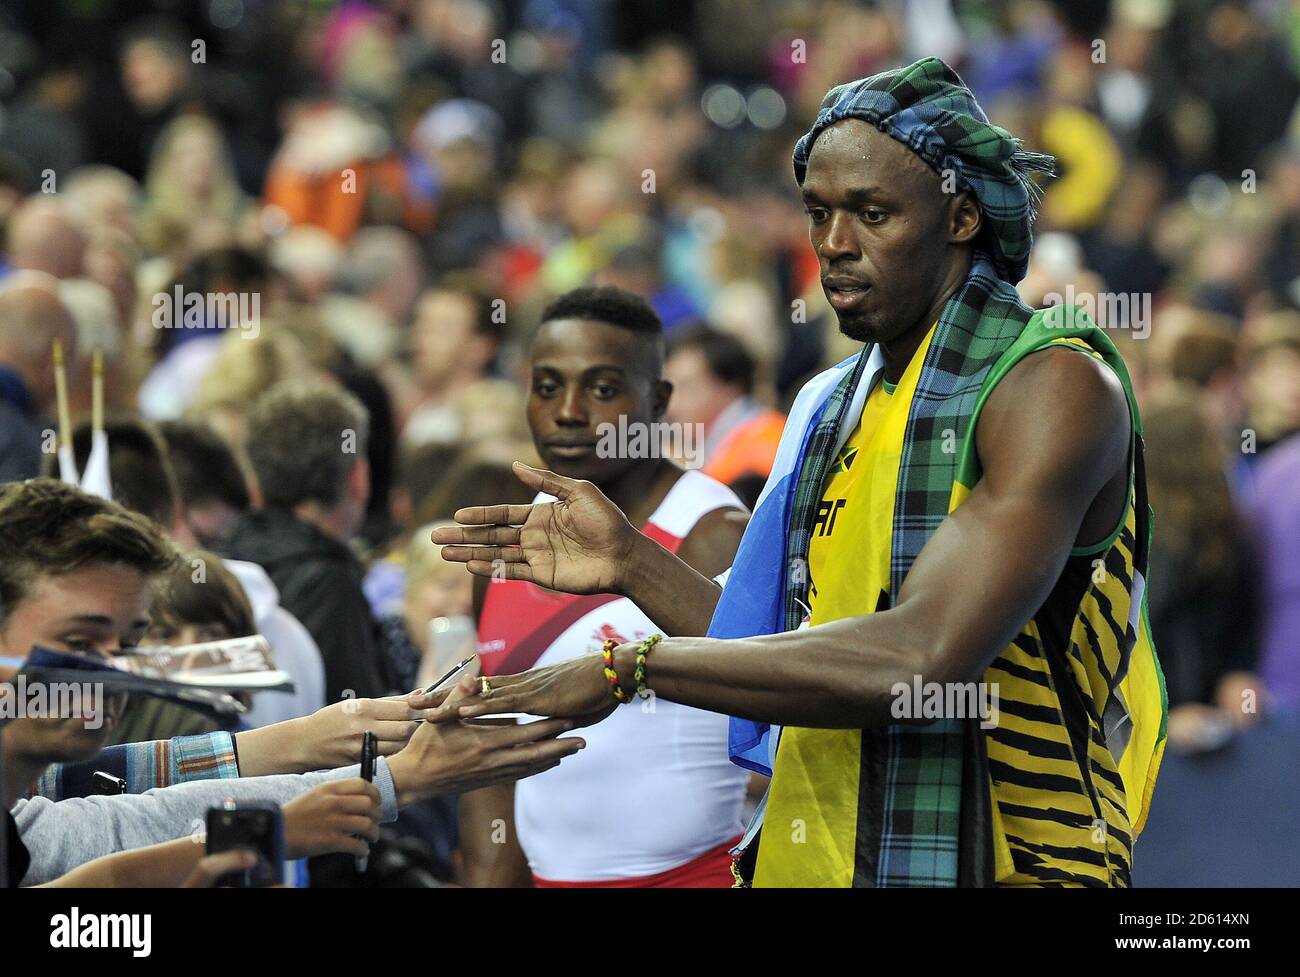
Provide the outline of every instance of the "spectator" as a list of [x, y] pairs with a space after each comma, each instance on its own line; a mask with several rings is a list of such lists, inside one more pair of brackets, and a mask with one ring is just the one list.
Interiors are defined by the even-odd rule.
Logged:
[[85, 224], [91, 232], [110, 230], [122, 233], [134, 240], [138, 232], [138, 212], [143, 200], [142, 188], [137, 181], [121, 171], [110, 166], [91, 165], [81, 167], [72, 172], [63, 190], [71, 209]]
[[[255, 727], [310, 714], [324, 706], [324, 675], [320, 652], [302, 624], [279, 603], [278, 591], [263, 569], [255, 563], [231, 559], [212, 568], [216, 586], [233, 584], [239, 593], [228, 601], [250, 603], [254, 624], [246, 633], [261, 633], [268, 640], [277, 663], [295, 681], [294, 693], [257, 695], [244, 721]], [[188, 496], [170, 460], [174, 453], [154, 425], [132, 419], [114, 419], [104, 425], [109, 447], [109, 474], [115, 500], [129, 509], [149, 517], [178, 546], [191, 549], [200, 538], [192, 530]], [[146, 713], [135, 725], [148, 728], [153, 735], [139, 738], [164, 738], [193, 731], [191, 721], [148, 700], [132, 705]], [[211, 487], [239, 472], [230, 451], [209, 437], [206, 458], [215, 464], [199, 497], [210, 498]], [[84, 421], [73, 430], [73, 448], [79, 470], [84, 470], [91, 446], [90, 424]], [[178, 733], [154, 716], [160, 708], [166, 718], [179, 719]], [[238, 620], [227, 613], [228, 626]]]
[[58, 279], [73, 278], [82, 274], [85, 249], [84, 230], [61, 199], [44, 194], [36, 194], [24, 201], [11, 217], [8, 227], [7, 251], [9, 263], [15, 269], [43, 272]]
[[348, 545], [362, 526], [370, 491], [369, 468], [365, 455], [369, 418], [358, 400], [335, 387], [318, 383], [278, 385], [259, 398], [248, 417], [245, 444], [255, 483], [253, 494], [257, 509], [241, 518], [223, 549], [224, 555], [262, 565], [278, 589], [283, 606], [306, 626], [319, 647], [325, 668], [326, 701], [384, 695], [392, 690], [376, 627], [362, 589], [363, 567]]
[[[43, 425], [48, 424], [55, 410], [55, 384], [51, 354], [53, 343], [59, 341], [75, 366], [75, 323], [53, 287], [47, 287], [43, 276], [10, 278], [0, 290], [0, 483], [35, 477], [40, 471], [43, 443]], [[52, 448], [46, 440], [45, 450]]]
[[242, 443], [248, 411], [259, 395], [278, 383], [311, 379], [322, 374], [315, 366], [316, 355], [300, 340], [297, 330], [270, 328], [251, 338], [239, 334], [227, 336], [213, 346], [211, 363], [198, 383], [183, 416], [207, 423], [242, 458]]
[[1300, 710], [1300, 646], [1296, 643], [1300, 628], [1300, 549], [1295, 545], [1300, 536], [1300, 435], [1293, 435], [1274, 447], [1256, 467], [1254, 485], [1254, 528], [1261, 555], [1262, 571], [1261, 601], [1263, 614], [1259, 669], [1271, 702], [1281, 708], [1293, 711]]
[[229, 243], [249, 205], [237, 182], [222, 130], [209, 118], [189, 114], [170, 122], [155, 141], [146, 184], [148, 206], [142, 216], [142, 237], [149, 249], [182, 265], [198, 255]]
[[300, 107], [291, 117], [288, 132], [270, 168], [264, 192], [265, 201], [291, 224], [307, 224], [321, 228], [345, 244], [367, 220], [377, 217], [393, 219], [415, 231], [426, 230], [430, 222], [429, 203], [413, 191], [401, 160], [395, 156], [381, 126], [352, 107], [327, 102]]
[[403, 532], [411, 532], [419, 524], [416, 515], [426, 498], [444, 481], [448, 471], [456, 465], [460, 450], [459, 446], [432, 442], [405, 449], [400, 453], [397, 471], [398, 475], [392, 493], [391, 507], [397, 524]]
[[482, 493], [489, 489], [497, 493], [493, 498], [500, 498], [510, 503], [524, 503], [532, 497], [525, 487], [520, 485], [509, 465], [472, 454], [458, 458], [446, 471], [438, 486], [423, 498], [416, 510], [417, 521], [428, 522], [451, 520], [458, 509], [474, 504], [483, 497]]
[[[271, 276], [261, 256], [236, 247], [225, 247], [197, 257], [174, 282], [152, 298], [149, 313], [155, 345], [156, 361], [140, 386], [141, 412], [154, 420], [179, 417], [194, 398], [197, 389], [211, 368], [221, 340], [229, 334], [249, 335], [263, 311], [262, 303]], [[212, 298], [222, 296], [219, 304]]]
[[[425, 271], [417, 239], [408, 232], [392, 227], [369, 227], [359, 231], [340, 262], [337, 285], [340, 293], [331, 297], [324, 312], [325, 321], [333, 323], [332, 330], [361, 363], [374, 368], [394, 354], [398, 331], [409, 323], [417, 299], [425, 285]], [[365, 324], [367, 328], [358, 328], [357, 321]]]
[[[409, 464], [442, 462], [436, 472], [426, 472], [423, 479], [417, 469], [409, 474], [411, 481], [399, 497], [402, 501], [401, 511], [416, 524], [450, 521], [457, 509], [474, 504], [487, 493], [511, 503], [526, 503], [531, 497], [526, 487], [519, 482], [508, 464], [483, 458], [470, 451], [453, 454], [436, 445], [426, 445], [412, 450]], [[375, 616], [383, 622], [387, 659], [395, 664], [399, 687], [409, 688], [425, 649], [422, 634], [406, 629], [412, 620], [405, 612], [412, 586], [408, 576], [417, 557], [424, 570], [442, 569], [438, 563], [429, 563], [429, 554], [424, 552], [421, 530], [403, 532], [386, 557], [372, 563], [365, 580], [364, 588]], [[405, 500], [414, 488], [419, 504], [412, 510], [407, 509]]]
[[[418, 655], [419, 672], [411, 675], [410, 688], [424, 687], [437, 680], [447, 669], [466, 656], [474, 653], [472, 579], [460, 566], [443, 559], [439, 547], [431, 542], [432, 530], [451, 523], [430, 523], [413, 532], [407, 553], [402, 615], [405, 630]], [[460, 621], [469, 626], [463, 633], [464, 645], [459, 648], [435, 649], [431, 625], [440, 618], [444, 622]]]
[[[192, 550], [181, 555], [181, 560], [153, 581], [149, 628], [142, 643], [148, 646], [174, 646], [255, 634], [256, 630], [251, 610], [238, 581], [223, 565], [216, 555], [200, 550]], [[178, 704], [148, 697], [130, 697], [114, 729], [108, 744], [135, 743], [215, 731], [220, 727], [213, 719]]]
[[405, 444], [458, 440], [464, 420], [456, 406], [456, 397], [472, 384], [486, 376], [495, 359], [504, 330], [504, 319], [490, 298], [465, 279], [454, 279], [427, 291], [418, 300], [415, 321], [411, 329], [411, 389], [406, 398], [406, 417], [402, 439]]
[[1197, 745], [1217, 713], [1242, 726], [1256, 718], [1256, 713], [1243, 711], [1239, 692], [1242, 686], [1259, 687], [1252, 674], [1257, 652], [1254, 570], [1250, 540], [1233, 501], [1211, 430], [1190, 390], [1170, 389], [1147, 406], [1144, 417], [1150, 502], [1161, 525], [1151, 544], [1149, 605], [1152, 635], [1160, 656], [1170, 709], [1169, 736], [1179, 746]]
[[1148, 362], [1156, 388], [1169, 384], [1196, 390], [1198, 405], [1216, 442], [1221, 447], [1230, 466], [1241, 459], [1241, 439], [1245, 408], [1242, 390], [1241, 342], [1237, 324], [1231, 318], [1189, 306], [1174, 305], [1162, 310], [1152, 323]]
[[[127, 100], [126, 110], [116, 122], [121, 126], [114, 148], [121, 168], [138, 179], [144, 177], [147, 163], [161, 133], [193, 96], [191, 73], [190, 47], [177, 25], [164, 18], [135, 23], [124, 35], [120, 47], [119, 65], [121, 84]], [[96, 135], [107, 141], [109, 134], [101, 130]]]
[[[44, 480], [0, 488], [0, 503], [6, 535], [0, 543], [0, 650], [25, 658], [34, 644], [65, 647], [94, 657], [114, 652], [136, 641], [147, 617], [149, 580], [174, 564], [175, 553], [145, 518], [55, 482]], [[4, 818], [8, 853], [3, 870], [7, 886], [51, 880], [68, 886], [175, 886], [187, 877], [204, 850], [186, 837], [188, 825], [177, 825], [171, 837], [185, 838], [173, 845], [114, 856], [111, 862], [95, 862], [95, 849], [75, 831], [67, 832], [63, 844], [86, 852], [73, 875], [54, 881], [47, 855], [9, 812], [51, 762], [90, 759], [113, 729], [120, 697], [111, 697], [80, 716], [22, 717], [6, 727]], [[304, 845], [317, 820], [339, 809], [332, 803], [321, 805], [316, 801], [292, 804], [285, 814], [295, 856], [359, 847], [340, 830], [322, 844], [320, 834]], [[377, 833], [373, 812], [371, 826], [352, 825], [370, 837]], [[357, 780], [358, 790], [378, 797], [378, 790]], [[324, 790], [337, 794], [333, 784]]]
[[731, 486], [748, 475], [765, 479], [770, 472], [784, 424], [784, 416], [754, 400], [755, 363], [741, 342], [731, 336], [702, 327], [673, 338], [665, 365], [665, 376], [674, 387], [668, 416], [677, 423], [700, 426], [704, 432], [703, 472]]
[[1265, 316], [1252, 323], [1246, 339], [1245, 391], [1249, 426], [1255, 435], [1255, 451], [1262, 456], [1274, 445], [1300, 430], [1300, 312], [1288, 311]]
[[[109, 444], [109, 477], [115, 501], [132, 511], [145, 516], [170, 539], [186, 547], [194, 544], [183, 516], [183, 507], [174, 472], [168, 459], [166, 447], [153, 424], [131, 418], [111, 418], [103, 425]], [[71, 433], [74, 457], [78, 472], [84, 471], [91, 451], [93, 435], [89, 419], [77, 423]], [[48, 457], [44, 474], [53, 477], [57, 475], [55, 459]]]
[[[168, 849], [116, 860], [102, 872], [85, 865], [66, 885], [174, 885], [186, 876], [203, 850], [191, 837], [194, 821], [225, 799], [285, 801], [286, 850], [290, 859], [339, 851], [361, 856], [377, 833], [377, 819], [393, 820], [399, 805], [537, 772], [574, 751], [575, 743], [539, 743], [530, 762], [507, 755], [517, 743], [553, 738], [570, 724], [544, 722], [527, 733], [425, 724], [392, 759], [378, 758], [374, 785], [358, 780], [356, 767], [307, 775], [185, 783], [145, 794], [73, 799], [58, 804], [44, 797], [21, 798], [54, 761], [88, 760], [99, 752], [120, 704], [116, 696], [81, 707], [77, 716], [24, 716], [6, 726], [4, 819], [9, 851], [4, 868], [8, 885], [48, 882], [91, 859], [130, 848], [181, 838]], [[0, 653], [23, 659], [37, 643], [67, 653], [103, 658], [135, 645], [148, 622], [151, 578], [175, 564], [175, 551], [146, 519], [115, 504], [46, 478], [0, 487]], [[357, 793], [367, 798], [359, 810], [346, 799]], [[149, 870], [130, 873], [112, 870], [127, 865]], [[1, 678], [11, 679], [14, 671], [5, 664]]]
[[250, 506], [246, 477], [232, 452], [210, 426], [198, 421], [168, 421], [157, 426], [166, 444], [167, 454], [175, 475], [188, 529], [201, 546], [212, 546], [222, 539], [237, 520]]

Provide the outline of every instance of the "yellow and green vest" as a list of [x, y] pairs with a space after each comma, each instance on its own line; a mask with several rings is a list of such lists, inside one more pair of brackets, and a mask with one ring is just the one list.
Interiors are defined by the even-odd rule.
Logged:
[[[1051, 596], [982, 676], [998, 689], [998, 723], [986, 732], [995, 884], [1006, 886], [1070, 885], [1127, 886], [1130, 880], [1133, 839], [1144, 823], [1163, 748], [1164, 687], [1142, 609], [1145, 597], [1142, 576], [1150, 528], [1142, 473], [1140, 426], [1127, 375], [1118, 365], [1134, 421], [1127, 506], [1114, 531], [1100, 544], [1073, 550]], [[889, 607], [890, 565], [895, 498], [908, 414], [931, 339], [933, 327], [893, 390], [881, 382], [868, 394], [858, 423], [827, 474], [808, 551], [808, 590], [812, 626]], [[857, 833], [874, 827], [859, 824], [859, 730], [785, 728], [781, 734], [754, 877], [755, 886], [849, 886], [853, 884]], [[1083, 339], [1042, 331], [1015, 344], [996, 364], [982, 388], [960, 457], [947, 511], [960, 507], [980, 477], [974, 434], [978, 413], [998, 381], [1024, 356], [1048, 346], [1065, 345], [1117, 367]]]

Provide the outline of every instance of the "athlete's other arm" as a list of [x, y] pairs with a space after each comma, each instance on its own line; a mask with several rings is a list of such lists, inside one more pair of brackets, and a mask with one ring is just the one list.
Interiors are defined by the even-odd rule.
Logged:
[[459, 830], [463, 883], [472, 888], [502, 888], [531, 887], [532, 881], [526, 858], [515, 833], [514, 810], [515, 789], [514, 783], [497, 785], [467, 793], [459, 799]]
[[711, 578], [729, 567], [748, 519], [742, 509], [718, 509], [702, 518], [676, 555], [636, 530], [617, 507], [593, 484], [515, 463], [514, 471], [524, 483], [559, 499], [553, 503], [469, 507], [454, 514], [460, 526], [434, 530], [433, 541], [443, 545], [443, 558], [466, 563], [469, 570], [482, 578], [503, 572], [507, 578], [531, 581], [552, 590], [576, 594], [614, 593], [628, 598], [667, 633], [680, 636], [705, 635], [722, 590]]
[[[462, 880], [467, 887], [484, 888], [531, 887], [532, 879], [527, 860], [515, 833], [514, 811], [515, 783], [502, 783], [463, 794], [459, 800], [458, 811]], [[494, 582], [491, 578], [476, 576], [473, 582], [473, 612], [477, 629], [480, 621], [488, 587]]]
[[[1109, 368], [1076, 351], [1047, 350], [1025, 358], [995, 389], [981, 416], [975, 438], [984, 474], [965, 503], [945, 519], [916, 560], [891, 610], [772, 636], [732, 640], [669, 638], [654, 649], [649, 668], [650, 685], [661, 698], [723, 713], [786, 725], [829, 728], [873, 727], [899, 721], [890, 710], [895, 683], [974, 681], [1046, 600], [1083, 528], [1112, 527], [1123, 511], [1124, 498], [1114, 487], [1126, 483], [1129, 422], [1124, 390]], [[517, 676], [496, 678], [492, 692], [443, 709], [466, 717], [501, 710], [582, 717], [585, 722], [599, 721], [614, 705], [596, 659], [584, 658]], [[615, 654], [619, 675], [630, 677], [636, 646], [624, 644]]]

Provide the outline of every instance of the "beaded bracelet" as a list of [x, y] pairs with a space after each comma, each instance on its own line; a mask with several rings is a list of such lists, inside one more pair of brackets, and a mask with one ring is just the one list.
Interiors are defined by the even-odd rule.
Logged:
[[602, 648], [604, 676], [609, 683], [613, 694], [619, 703], [629, 703], [631, 699], [627, 692], [620, 686], [614, 664], [614, 651], [619, 643], [613, 639], [607, 639], [604, 643]]
[[641, 644], [636, 654], [635, 663], [634, 679], [636, 683], [636, 694], [643, 700], [649, 698], [650, 692], [646, 685], [646, 663], [647, 657], [654, 646], [662, 640], [662, 635], [657, 633], [645, 639]]

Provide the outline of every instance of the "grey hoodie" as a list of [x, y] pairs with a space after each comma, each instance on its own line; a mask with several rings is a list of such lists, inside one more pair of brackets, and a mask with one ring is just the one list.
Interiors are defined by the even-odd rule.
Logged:
[[[194, 781], [153, 789], [142, 794], [100, 795], [55, 801], [39, 796], [19, 801], [12, 811], [23, 842], [30, 852], [31, 864], [21, 883], [25, 886], [37, 885], [54, 879], [91, 860], [112, 853], [179, 839], [203, 830], [208, 809], [222, 805], [228, 799], [239, 801], [265, 801], [284, 804], [324, 782], [359, 777], [359, 764], [344, 768], [305, 774]], [[381, 795], [381, 822], [391, 822], [398, 816], [395, 789], [386, 760], [381, 757], [376, 762], [374, 783]]]

